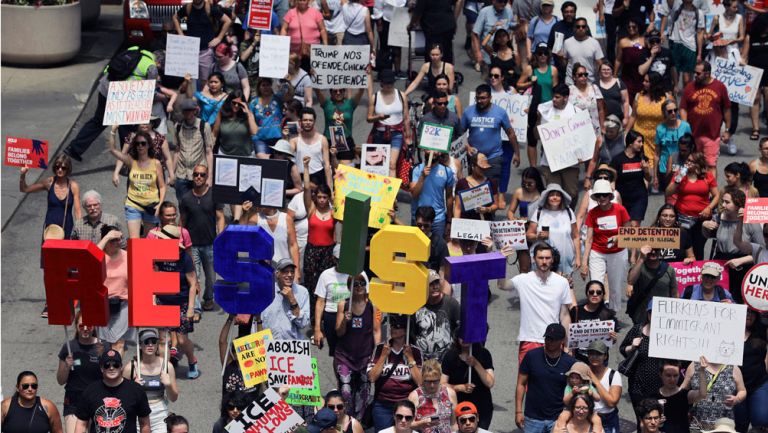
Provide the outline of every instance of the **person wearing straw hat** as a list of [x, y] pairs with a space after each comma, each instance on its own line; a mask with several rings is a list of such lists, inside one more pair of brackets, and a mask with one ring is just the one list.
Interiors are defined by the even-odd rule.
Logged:
[[280, 139], [273, 145], [268, 147], [272, 150], [270, 158], [276, 160], [283, 160], [288, 162], [290, 175], [285, 186], [285, 193], [286, 197], [291, 198], [298, 195], [300, 196], [299, 200], [303, 202], [303, 199], [300, 195], [303, 189], [301, 176], [298, 167], [295, 163], [295, 157], [294, 152], [288, 140]]
[[150, 419], [151, 433], [166, 433], [166, 426], [164, 421], [168, 414], [168, 401], [175, 402], [179, 396], [174, 367], [163, 357], [159, 355], [159, 338], [158, 331], [152, 327], [139, 332], [139, 347], [140, 355], [139, 360], [133, 359], [130, 363], [130, 368], [123, 368], [123, 378], [134, 381], [140, 385], [146, 393], [151, 410]]

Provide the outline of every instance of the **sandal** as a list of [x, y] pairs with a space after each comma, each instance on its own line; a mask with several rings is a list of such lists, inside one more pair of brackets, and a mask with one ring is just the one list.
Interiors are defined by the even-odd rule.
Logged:
[[757, 141], [759, 138], [759, 130], [755, 129], [753, 129], [750, 136], [750, 140], [755, 141]]

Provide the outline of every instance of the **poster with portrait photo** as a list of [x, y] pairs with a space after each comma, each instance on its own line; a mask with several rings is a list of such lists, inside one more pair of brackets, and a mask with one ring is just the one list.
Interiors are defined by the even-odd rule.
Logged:
[[361, 160], [361, 171], [384, 176], [389, 176], [389, 170], [391, 154], [391, 146], [386, 144], [364, 144]]
[[331, 141], [331, 147], [335, 148], [337, 152], [344, 152], [349, 151], [349, 146], [346, 139], [344, 128], [343, 126], [329, 126], [329, 133]]

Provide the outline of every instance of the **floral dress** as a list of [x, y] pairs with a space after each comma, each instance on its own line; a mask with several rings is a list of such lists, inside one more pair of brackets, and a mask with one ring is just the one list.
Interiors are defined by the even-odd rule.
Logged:
[[601, 133], [601, 128], [598, 109], [596, 101], [604, 99], [599, 89], [595, 84], [589, 84], [587, 93], [585, 96], [575, 84], [570, 86], [570, 91], [569, 102], [581, 110], [589, 112], [591, 120], [597, 136], [599, 137]]

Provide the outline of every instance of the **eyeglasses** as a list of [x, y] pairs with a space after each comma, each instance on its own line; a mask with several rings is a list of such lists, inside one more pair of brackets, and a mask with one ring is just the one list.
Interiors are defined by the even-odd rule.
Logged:
[[548, 54], [547, 52], [544, 51], [536, 53], [538, 56], [547, 56]]
[[93, 204], [87, 204], [86, 203], [85, 208], [96, 208], [100, 207], [100, 203], [95, 203]]
[[432, 226], [432, 224], [430, 223], [416, 223], [416, 226], [419, 228], [431, 228]]
[[535, 181], [524, 181], [526, 182], [522, 182], [523, 187], [524, 186], [531, 187], [536, 186], [536, 185]]
[[353, 287], [365, 287], [365, 285], [366, 285], [364, 281], [354, 281], [353, 283]]
[[581, 407], [574, 407], [574, 410], [578, 412], [586, 412], [590, 409], [587, 407], [579, 406]]
[[613, 195], [612, 194], [606, 193], [601, 193], [597, 194], [595, 194], [593, 195], [599, 199], [604, 198], [609, 198]]
[[446, 101], [435, 101], [433, 104], [437, 106], [447, 106], [448, 102]]
[[587, 77], [590, 75], [586, 72], [581, 72], [583, 73], [576, 73], [577, 77]]
[[678, 109], [676, 108], [672, 109], [668, 109], [665, 111], [669, 114], [677, 113], [678, 111]]
[[144, 340], [143, 343], [145, 345], [156, 345], [158, 341], [158, 338], [152, 338], [152, 337]]
[[492, 78], [497, 79], [501, 77], [501, 75], [499, 74], [490, 74], [490, 78]]
[[426, 385], [436, 385], [440, 383], [440, 380], [438, 379], [436, 380], [423, 380], [423, 383]]
[[337, 404], [335, 405], [331, 404], [327, 404], [326, 407], [332, 410], [338, 410], [340, 411], [344, 409], [344, 404]]
[[67, 170], [69, 166], [58, 164], [54, 166], [54, 170]]
[[460, 424], [471, 423], [475, 423], [477, 419], [476, 416], [469, 416], [465, 417], [460, 417], [458, 420]]
[[409, 415], [395, 414], [395, 417], [397, 421], [402, 421], [404, 420], [409, 422], [413, 420], [415, 416]]
[[657, 38], [654, 38], [649, 40], [649, 43], [653, 45], [654, 44], [660, 44], [661, 42], [661, 40]]
[[591, 296], [596, 295], [600, 296], [604, 294], [605, 293], [601, 290], [589, 290], [587, 294]]
[[39, 383], [23, 383], [25, 384], [21, 384], [21, 386], [23, 390], [27, 390], [31, 387], [33, 390], [37, 390], [39, 385], [37, 384]]
[[608, 175], [599, 175], [598, 177], [597, 175], [597, 180], [610, 180], [610, 176]]
[[78, 327], [78, 329], [85, 329], [92, 328], [89, 325], [81, 324], [79, 324]]
[[200, 177], [204, 178], [207, 177], [207, 173], [195, 172], [193, 172], [193, 177]]
[[236, 409], [241, 411], [244, 410], [245, 407], [243, 406], [239, 406], [232, 404], [228, 404], [227, 406], [227, 410], [234, 410]]
[[109, 361], [102, 364], [102, 368], [106, 370], [113, 369], [118, 369], [122, 367], [122, 363], [115, 361]]
[[148, 144], [148, 142], [146, 141], [134, 141], [134, 145], [139, 146], [147, 146]]
[[587, 27], [587, 25], [575, 25], [574, 28], [577, 29], [586, 29]]

